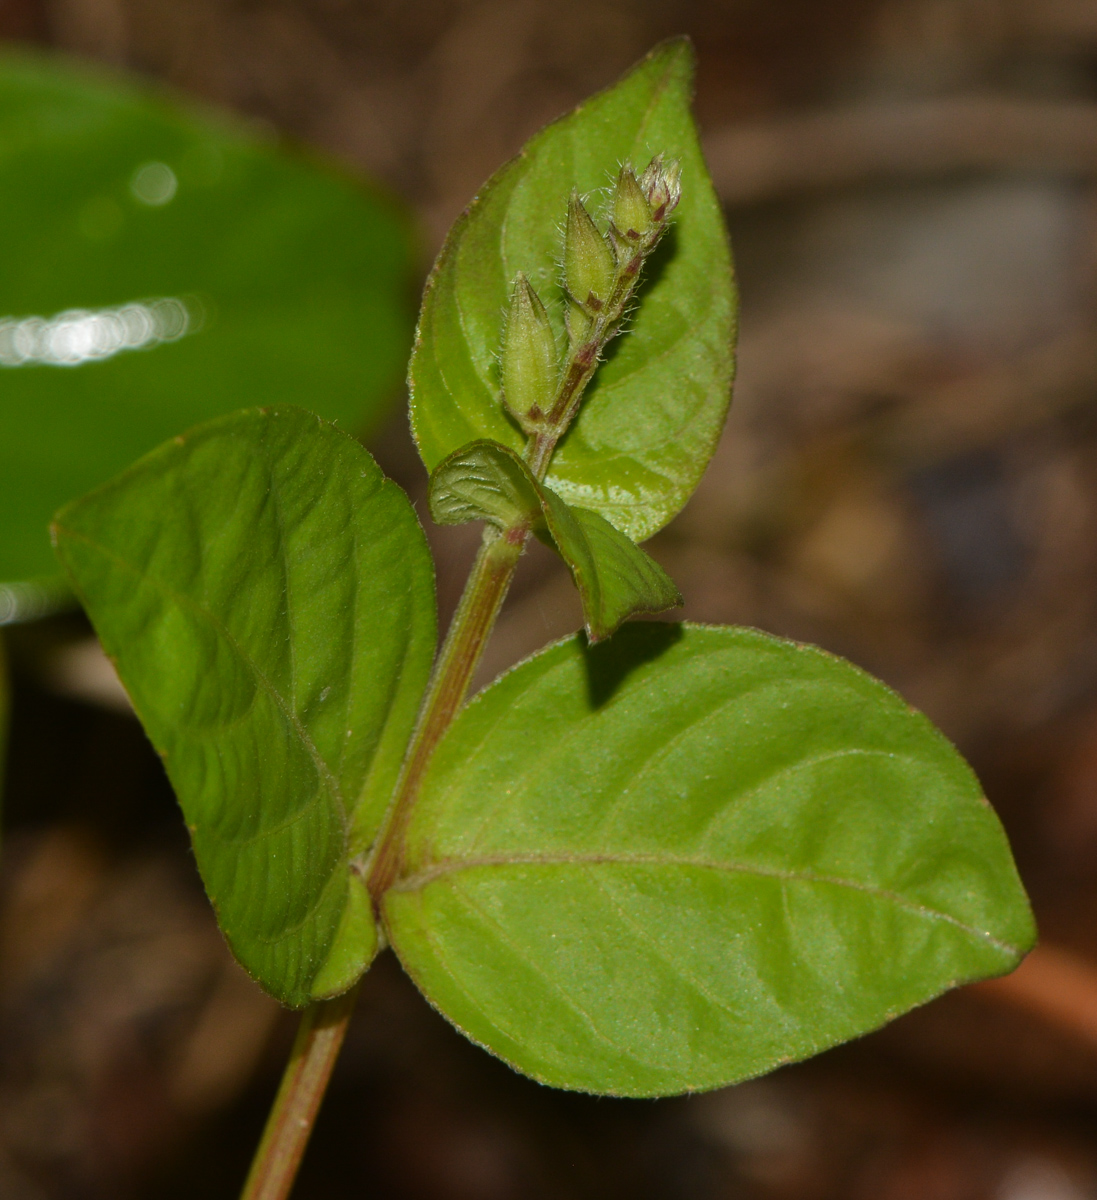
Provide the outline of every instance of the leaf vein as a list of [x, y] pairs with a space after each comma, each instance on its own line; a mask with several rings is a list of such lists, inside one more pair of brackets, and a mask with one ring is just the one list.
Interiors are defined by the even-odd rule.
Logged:
[[552, 852], [544, 853], [512, 852], [474, 858], [441, 860], [393, 884], [393, 891], [417, 891], [446, 876], [468, 870], [489, 867], [531, 866], [535, 867], [616, 865], [627, 866], [681, 867], [750, 875], [781, 881], [846, 888], [892, 904], [917, 916], [945, 922], [976, 938], [1012, 955], [1021, 953], [1018, 948], [945, 912], [914, 901], [888, 889], [860, 881], [808, 871], [787, 870], [760, 864], [724, 861], [672, 854], [610, 852]]

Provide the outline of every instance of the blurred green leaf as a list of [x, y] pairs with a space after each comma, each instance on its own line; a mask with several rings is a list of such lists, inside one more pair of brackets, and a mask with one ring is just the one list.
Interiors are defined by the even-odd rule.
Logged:
[[227, 120], [186, 110], [156, 92], [57, 60], [9, 51], [0, 56], [0, 221], [6, 233], [0, 287], [0, 584], [55, 571], [46, 531], [55, 508], [104, 480], [167, 437], [203, 419], [251, 404], [298, 403], [359, 433], [374, 427], [396, 397], [410, 342], [410, 274], [413, 258], [407, 221], [395, 205], [305, 152], [291, 152]]
[[431, 474], [429, 501], [433, 518], [440, 524], [458, 524], [476, 520], [485, 521], [506, 529], [524, 523], [564, 558], [581, 597], [589, 639], [593, 643], [611, 635], [627, 617], [636, 613], [656, 613], [683, 603], [677, 587], [655, 561], [597, 513], [568, 505], [549, 488], [537, 482], [523, 460], [509, 448], [489, 440], [478, 440], [449, 455]]
[[839, 658], [751, 630], [645, 623], [626, 626], [609, 642], [590, 650], [574, 637], [535, 656], [482, 692], [460, 715], [438, 748], [409, 827], [403, 876], [383, 898], [385, 923], [400, 959], [431, 1002], [468, 1036], [543, 1083], [641, 1097], [710, 1088], [750, 1077], [860, 1034], [962, 982], [1008, 972], [1032, 944], [1036, 930], [1003, 832], [970, 770], [945, 738], [883, 685]]
[[595, 511], [639, 543], [679, 512], [698, 482], [722, 429], [730, 396], [736, 304], [728, 244], [720, 208], [704, 163], [690, 111], [693, 61], [688, 42], [677, 40], [659, 46], [623, 79], [538, 134], [487, 183], [451, 231], [427, 286], [410, 373], [413, 428], [428, 469], [471, 440], [487, 437], [521, 451], [525, 440], [502, 409], [498, 360], [511, 285], [521, 270], [549, 307], [562, 345], [564, 341], [560, 283], [561, 229], [572, 188], [590, 194], [609, 185], [623, 161], [642, 168], [659, 151], [682, 163], [682, 198], [668, 236], [647, 267], [628, 334], [616, 342], [590, 385], [577, 421], [553, 458], [547, 482], [566, 502]]
[[356, 441], [309, 413], [287, 408], [249, 411], [216, 420], [162, 446], [126, 472], [61, 512], [54, 527], [58, 552], [172, 780], [191, 832], [198, 865], [224, 932], [241, 963], [276, 997], [293, 1006], [346, 989], [365, 968], [377, 949], [372, 905], [352, 860], [369, 849], [384, 814], [436, 648], [433, 581], [429, 550], [408, 500]]

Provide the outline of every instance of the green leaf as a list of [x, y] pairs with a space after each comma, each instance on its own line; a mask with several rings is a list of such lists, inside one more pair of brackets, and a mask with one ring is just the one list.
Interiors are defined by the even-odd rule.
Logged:
[[53, 528], [58, 552], [155, 747], [161, 753], [190, 828], [198, 866], [226, 937], [243, 966], [275, 996], [292, 1007], [346, 989], [363, 971], [376, 951], [376, 932], [365, 884], [352, 863], [371, 846], [389, 799], [436, 648], [432, 571], [425, 540], [407, 499], [359, 444], [331, 425], [296, 408], [245, 411], [208, 423], [164, 445], [109, 483], [60, 512]]
[[618, 83], [535, 136], [520, 154], [494, 175], [453, 228], [432, 273], [424, 299], [410, 374], [412, 421], [420, 452], [429, 469], [472, 439], [489, 438], [521, 451], [524, 439], [505, 414], [501, 401], [498, 360], [510, 287], [521, 270], [549, 306], [563, 344], [559, 265], [562, 253], [561, 227], [573, 187], [586, 194], [607, 187], [625, 160], [642, 169], [658, 151], [682, 162], [682, 197], [669, 234], [648, 266], [630, 331], [616, 342], [591, 384], [576, 423], [556, 452], [547, 482], [569, 503], [596, 511], [635, 541], [643, 541], [679, 512], [699, 480], [724, 422], [730, 393], [736, 301], [720, 207], [707, 174], [689, 109], [693, 61], [689, 43], [680, 39], [661, 45]]
[[553, 541], [570, 568], [581, 598], [589, 642], [593, 644], [611, 635], [627, 617], [637, 613], [656, 613], [682, 604], [683, 600], [674, 582], [653, 559], [596, 512], [569, 506], [546, 487], [543, 491], [546, 522]]
[[[46, 532], [55, 508], [102, 482], [179, 429], [246, 405], [295, 402], [362, 432], [376, 427], [396, 399], [411, 339], [410, 278], [414, 262], [407, 220], [394, 204], [312, 155], [280, 149], [271, 139], [215, 115], [192, 113], [157, 92], [49, 57], [8, 50], [0, 55], [0, 224], [5, 230], [0, 319], [0, 584], [56, 572]], [[59, 319], [76, 308], [84, 316]]]
[[536, 481], [525, 462], [507, 446], [482, 439], [461, 448], [438, 465], [431, 477], [429, 500], [433, 519], [440, 524], [458, 524], [476, 520], [486, 521], [504, 530], [525, 525], [561, 554], [569, 568], [581, 597], [589, 640], [593, 643], [611, 635], [627, 617], [636, 613], [654, 613], [683, 603], [677, 588], [659, 565], [648, 555], [597, 513], [568, 506], [558, 495]]
[[508, 448], [490, 440], [479, 440], [462, 447], [446, 458], [431, 474], [429, 500], [431, 515], [436, 523], [447, 526], [483, 520], [505, 530], [523, 523], [531, 525], [541, 517], [541, 498], [539, 486], [522, 459]]
[[1002, 830], [969, 768], [931, 724], [878, 681], [824, 652], [745, 629], [647, 624], [628, 625], [611, 641], [590, 651], [572, 638], [528, 660], [477, 697], [454, 723], [437, 752], [410, 824], [402, 876], [382, 902], [389, 936], [404, 965], [432, 1003], [472, 1039], [543, 1083], [595, 1092], [647, 1096], [710, 1088], [748, 1078], [865, 1032], [957, 984], [1010, 971], [1034, 941], [1035, 927]]

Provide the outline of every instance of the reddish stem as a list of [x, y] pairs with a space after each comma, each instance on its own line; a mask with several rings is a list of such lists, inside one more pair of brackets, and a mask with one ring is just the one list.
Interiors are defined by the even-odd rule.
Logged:
[[302, 1015], [289, 1061], [241, 1196], [241, 1200], [284, 1200], [289, 1196], [335, 1062], [343, 1041], [358, 992], [356, 986], [337, 998], [312, 1004]]

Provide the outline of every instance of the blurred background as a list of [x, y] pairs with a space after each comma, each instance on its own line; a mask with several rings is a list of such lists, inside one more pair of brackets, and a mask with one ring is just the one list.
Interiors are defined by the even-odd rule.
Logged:
[[[1014, 978], [952, 994], [855, 1043], [733, 1090], [656, 1102], [606, 1100], [549, 1091], [517, 1076], [457, 1035], [421, 999], [388, 955], [371, 971], [295, 1196], [391, 1200], [678, 1200], [1080, 1200], [1097, 1196], [1097, 0], [394, 0], [0, 0], [0, 38], [137, 72], [197, 101], [233, 110], [261, 132], [333, 156], [409, 209], [418, 240], [408, 309], [448, 226], [482, 181], [541, 125], [614, 78], [661, 37], [687, 31], [699, 52], [697, 116], [734, 242], [743, 300], [739, 379], [728, 428], [702, 486], [683, 514], [647, 546], [681, 586], [689, 619], [747, 624], [824, 645], [882, 676], [937, 722], [970, 758], [1010, 833], [1045, 941]], [[167, 782], [81, 618], [63, 615], [5, 629], [14, 682], [0, 879], [0, 1200], [232, 1197], [239, 1189], [294, 1028], [229, 960], [201, 891]], [[569, 577], [546, 550], [527, 555], [483, 667], [482, 680], [581, 622]], [[387, 471], [421, 501], [426, 484], [391, 380], [391, 404], [367, 440]], [[433, 529], [444, 614], [455, 603], [478, 531]]]

